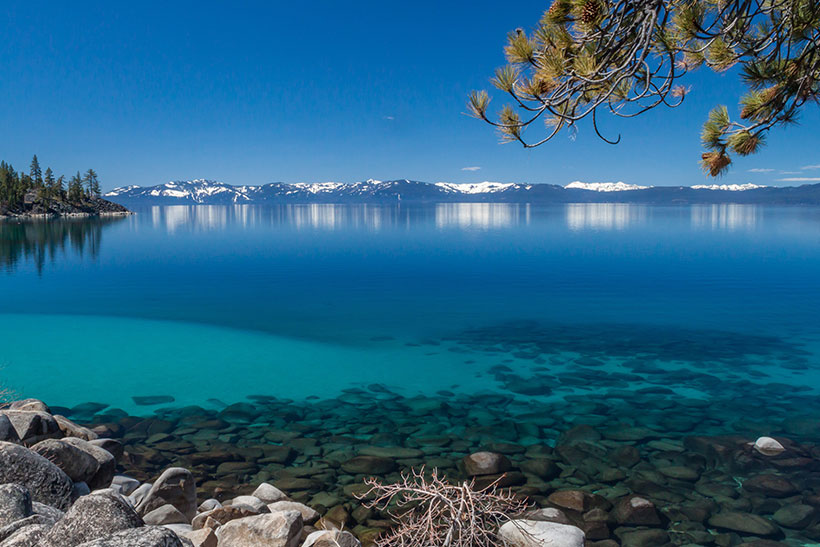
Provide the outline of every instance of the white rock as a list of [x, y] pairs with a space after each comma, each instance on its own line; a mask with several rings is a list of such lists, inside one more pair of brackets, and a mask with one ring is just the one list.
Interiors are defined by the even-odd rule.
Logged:
[[268, 483], [262, 483], [255, 490], [252, 495], [266, 503], [272, 503], [289, 499], [286, 494], [274, 486]]
[[113, 477], [110, 487], [118, 491], [125, 496], [130, 496], [141, 484], [138, 480], [124, 475], [116, 475]]
[[303, 527], [303, 523], [300, 513], [296, 511], [284, 511], [253, 516], [232, 520], [219, 527], [216, 532], [219, 547], [295, 547], [299, 545]]
[[544, 521], [522, 520], [513, 520], [502, 525], [498, 534], [500, 538], [512, 547], [583, 547], [585, 542], [585, 536], [582, 530], [574, 526]]
[[776, 440], [770, 437], [765, 437], [765, 436], [757, 439], [754, 444], [754, 448], [760, 453], [767, 456], [775, 456], [780, 454], [785, 451], [785, 448]]
[[251, 495], [236, 496], [231, 502], [230, 506], [244, 506], [249, 507], [258, 513], [268, 512], [267, 504], [263, 501], [256, 497]]
[[308, 535], [301, 547], [361, 547], [362, 545], [357, 538], [347, 531], [331, 530], [318, 530]]

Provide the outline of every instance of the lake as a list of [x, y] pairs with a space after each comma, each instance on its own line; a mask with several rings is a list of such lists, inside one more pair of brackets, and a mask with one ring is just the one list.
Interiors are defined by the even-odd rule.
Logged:
[[[608, 443], [637, 445], [656, 459], [694, 461], [692, 438], [773, 435], [815, 442], [820, 440], [820, 209], [737, 205], [660, 207], [620, 204], [574, 204], [546, 207], [466, 203], [410, 206], [176, 206], [147, 208], [128, 218], [0, 224], [0, 360], [2, 384], [19, 396], [40, 398], [81, 422], [100, 423], [151, 417], [153, 423], [125, 435], [128, 440], [162, 434], [152, 455], [129, 461], [135, 474], [185, 459], [186, 452], [161, 443], [180, 442], [190, 445], [281, 443], [296, 433], [310, 440], [296, 461], [312, 466], [322, 453], [316, 439], [357, 438], [375, 445], [418, 447], [450, 462], [482, 446], [506, 447], [551, 447], [570, 430], [594, 425]], [[217, 474], [219, 461], [198, 471], [211, 482], [232, 477], [234, 485], [276, 475], [283, 465]], [[228, 437], [202, 433], [195, 424], [215, 415], [233, 424]]]

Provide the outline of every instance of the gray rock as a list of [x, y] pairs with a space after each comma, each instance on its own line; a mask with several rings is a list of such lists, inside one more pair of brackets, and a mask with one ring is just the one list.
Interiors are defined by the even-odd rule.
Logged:
[[265, 502], [254, 496], [237, 496], [231, 500], [231, 506], [247, 506], [253, 509], [258, 513], [268, 512], [267, 504]]
[[113, 455], [106, 450], [87, 441], [77, 438], [69, 437], [62, 440], [64, 442], [84, 451], [93, 457], [99, 463], [99, 469], [87, 482], [91, 490], [103, 488], [107, 488], [110, 484], [115, 473], [117, 462]]
[[18, 529], [1, 542], [2, 547], [37, 547], [50, 527], [44, 524], [30, 524]]
[[128, 496], [134, 506], [137, 507], [146, 497], [150, 491], [152, 487], [152, 483], [143, 483], [138, 487]]
[[286, 511], [259, 515], [233, 520], [219, 527], [216, 532], [219, 547], [297, 547], [300, 541], [303, 525], [300, 513], [293, 511]]
[[288, 496], [283, 492], [274, 486], [268, 483], [261, 483], [252, 494], [255, 497], [268, 504], [280, 501], [287, 500]]
[[304, 504], [292, 501], [279, 501], [268, 505], [267, 508], [270, 512], [297, 511], [301, 514], [303, 522], [307, 524], [312, 524], [318, 520], [320, 516], [318, 512]]
[[175, 507], [191, 521], [196, 515], [196, 485], [193, 475], [187, 470], [183, 468], [169, 468], [161, 474], [145, 497], [137, 506], [138, 513], [143, 515], [165, 504], [170, 504]]
[[514, 520], [506, 523], [499, 528], [498, 536], [511, 547], [584, 547], [585, 537], [583, 530], [574, 526], [552, 522], [525, 520]]
[[33, 444], [45, 439], [52, 438], [61, 438], [63, 434], [54, 418], [46, 412], [34, 410], [0, 410], [0, 414], [5, 415], [11, 423], [17, 434], [20, 440], [27, 444]]
[[35, 501], [33, 501], [32, 504], [33, 513], [35, 514], [42, 515], [56, 523], [58, 521], [64, 516], [64, 512], [54, 507]]
[[144, 526], [119, 532], [106, 537], [82, 543], [77, 547], [185, 547], [186, 544], [172, 531], [163, 527], [149, 526]]
[[51, 409], [43, 402], [37, 399], [31, 398], [15, 401], [14, 401], [9, 404], [9, 409], [14, 410], [39, 411], [51, 414]]
[[360, 541], [348, 531], [330, 530], [318, 530], [308, 535], [301, 547], [361, 547], [362, 545]]
[[230, 506], [224, 506], [198, 514], [191, 523], [193, 531], [203, 528], [210, 519], [215, 523], [224, 524], [230, 521], [260, 514], [251, 508], [246, 506], [240, 506], [236, 507]]
[[773, 514], [773, 520], [780, 525], [788, 528], [801, 529], [806, 527], [811, 523], [815, 516], [816, 512], [814, 507], [802, 504], [790, 504], [782, 507]]
[[73, 547], [94, 540], [105, 538], [117, 532], [142, 526], [143, 522], [128, 502], [120, 495], [112, 490], [102, 490], [78, 499], [68, 510], [65, 515], [47, 534], [40, 547]]
[[510, 462], [504, 455], [491, 452], [482, 451], [474, 453], [464, 457], [462, 461], [466, 474], [470, 476], [487, 475], [492, 475], [502, 473], [510, 469], [511, 465]]
[[22, 446], [5, 442], [0, 442], [0, 483], [15, 483], [25, 486], [30, 493], [33, 500], [61, 509], [67, 509], [72, 499], [73, 484], [69, 477], [53, 463], [40, 455]]
[[16, 443], [20, 440], [15, 429], [10, 421], [7, 416], [0, 414], [0, 441], [11, 442]]
[[115, 475], [111, 482], [110, 487], [118, 491], [125, 496], [130, 496], [141, 484], [138, 480], [124, 475]]
[[0, 487], [0, 528], [4, 527], [14, 522], [25, 518], [33, 514], [31, 495], [26, 487], [18, 484], [2, 484]]
[[53, 415], [54, 420], [57, 422], [59, 428], [65, 437], [76, 437], [88, 441], [98, 439], [98, 434], [88, 428], [81, 426], [61, 415]]
[[153, 525], [180, 524], [189, 524], [190, 520], [185, 517], [177, 508], [170, 504], [166, 504], [144, 515], [143, 519], [146, 524]]
[[87, 495], [91, 493], [91, 489], [86, 482], [75, 482], [73, 490], [73, 498], [75, 499]]
[[218, 541], [215, 531], [210, 528], [202, 528], [204, 529], [195, 530], [179, 535], [190, 541], [194, 547], [217, 547]]
[[220, 508], [223, 506], [217, 499], [209, 498], [201, 503], [198, 508], [198, 511], [201, 512], [209, 511], [215, 509]]
[[722, 512], [712, 516], [708, 521], [709, 525], [716, 528], [737, 532], [756, 535], [763, 537], [777, 535], [780, 531], [777, 526], [767, 519], [755, 514], [739, 512]]
[[33, 525], [42, 525], [50, 527], [54, 524], [54, 521], [41, 515], [35, 514], [18, 520], [0, 528], [0, 545], [3, 545], [3, 541], [11, 536], [21, 529]]
[[88, 441], [93, 445], [103, 449], [107, 451], [114, 456], [115, 460], [119, 462], [122, 458], [124, 454], [124, 448], [121, 442], [115, 439], [105, 438]]
[[34, 445], [31, 449], [51, 461], [66, 473], [73, 482], [89, 482], [98, 471], [100, 466], [97, 460], [90, 453], [63, 440], [57, 439], [46, 439]]

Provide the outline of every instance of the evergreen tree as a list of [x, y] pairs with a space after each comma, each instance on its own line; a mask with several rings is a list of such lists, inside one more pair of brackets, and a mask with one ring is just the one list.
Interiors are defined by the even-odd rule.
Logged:
[[30, 177], [32, 181], [34, 188], [42, 188], [44, 183], [42, 173], [36, 153], [33, 157], [30, 168]]
[[99, 181], [98, 176], [93, 169], [88, 169], [83, 180], [85, 184], [88, 197], [98, 197], [101, 193]]
[[581, 120], [587, 119], [597, 136], [613, 145], [621, 138], [608, 139], [599, 132], [598, 120], [604, 112], [629, 119], [660, 106], [677, 107], [691, 89], [683, 85], [686, 74], [703, 65], [719, 73], [735, 67], [747, 91], [739, 100], [738, 118], [733, 118], [726, 106], [716, 106], [704, 124], [701, 140], [706, 150], [701, 156], [703, 169], [711, 176], [721, 175], [730, 166], [732, 153], [743, 157], [759, 150], [770, 129], [794, 123], [804, 106], [820, 104], [820, 2], [816, 0], [652, 0], [554, 0], [529, 35], [521, 28], [509, 34], [505, 49], [508, 65], [497, 70], [492, 84], [513, 100], [495, 113], [489, 112], [490, 95], [485, 91], [474, 91], [467, 104], [471, 114], [498, 128], [504, 141], [516, 141], [528, 148], [540, 146], [565, 129], [573, 138]]
[[55, 190], [56, 196], [62, 199], [66, 198], [65, 175], [60, 175], [62, 176], [58, 177], [55, 185]]
[[52, 170], [49, 166], [45, 171], [44, 180], [44, 184], [45, 194], [47, 198], [53, 199], [59, 195], [56, 188], [56, 181]]
[[73, 203], [78, 203], [82, 201], [85, 196], [83, 185], [83, 179], [79, 171], [71, 179], [68, 186], [68, 200]]

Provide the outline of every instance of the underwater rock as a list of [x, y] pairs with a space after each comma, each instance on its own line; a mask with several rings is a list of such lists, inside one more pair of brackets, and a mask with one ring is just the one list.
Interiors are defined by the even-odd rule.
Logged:
[[466, 474], [470, 476], [489, 475], [493, 475], [505, 472], [511, 468], [511, 464], [508, 458], [504, 455], [492, 452], [483, 451], [474, 453], [464, 457], [462, 461], [464, 468]]
[[775, 456], [780, 454], [786, 450], [781, 443], [770, 437], [760, 437], [755, 442], [753, 446], [760, 453], [766, 456]]

